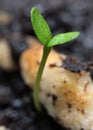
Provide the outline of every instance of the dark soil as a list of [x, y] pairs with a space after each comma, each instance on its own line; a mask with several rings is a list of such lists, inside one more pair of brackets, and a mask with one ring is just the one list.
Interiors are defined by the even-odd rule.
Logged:
[[[31, 90], [26, 86], [20, 74], [20, 70], [17, 72], [5, 72], [2, 70], [0, 70], [0, 125], [4, 125], [6, 126], [12, 130], [63, 130], [65, 129], [56, 124], [51, 117], [49, 117], [45, 111], [41, 113], [38, 113], [35, 109], [33, 103]], [[86, 0], [86, 2], [82, 0], [82, 3], [80, 0], [75, 2], [71, 0], [71, 2], [64, 2], [64, 4], [59, 7], [55, 9], [50, 9], [43, 12], [42, 12], [50, 26], [52, 31], [54, 35], [61, 32], [74, 31], [80, 31], [81, 34], [77, 40], [75, 40], [69, 44], [67, 44], [55, 47], [58, 51], [64, 53], [68, 55], [73, 56], [80, 60], [80, 61], [89, 62], [93, 60], [93, 45], [92, 47], [93, 41], [93, 1], [91, 0]], [[12, 12], [12, 15], [14, 19], [11, 23], [2, 25], [0, 25], [0, 37], [3, 37], [12, 39], [12, 35], [16, 32], [20, 34], [19, 35], [23, 36], [28, 35], [34, 35], [30, 21], [29, 13], [27, 13], [25, 9], [23, 9], [19, 12]], [[20, 37], [20, 41], [23, 41], [22, 37]], [[14, 43], [15, 42], [11, 40], [11, 42], [13, 42]], [[18, 58], [17, 61], [18, 63]]]

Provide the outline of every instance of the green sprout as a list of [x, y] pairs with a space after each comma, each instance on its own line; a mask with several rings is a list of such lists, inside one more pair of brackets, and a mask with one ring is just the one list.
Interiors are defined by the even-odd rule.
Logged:
[[41, 61], [38, 71], [35, 82], [34, 90], [33, 94], [34, 104], [37, 110], [40, 111], [41, 109], [39, 98], [39, 91], [40, 83], [42, 76], [45, 64], [47, 60], [47, 59], [52, 47], [56, 45], [63, 44], [68, 42], [78, 37], [80, 33], [78, 32], [71, 32], [60, 34], [57, 35], [53, 37], [52, 34], [52, 33], [47, 23], [43, 17], [40, 13], [37, 8], [33, 7], [31, 11], [31, 20], [34, 31], [38, 39], [41, 43], [42, 44], [44, 45], [43, 51], [43, 55]]

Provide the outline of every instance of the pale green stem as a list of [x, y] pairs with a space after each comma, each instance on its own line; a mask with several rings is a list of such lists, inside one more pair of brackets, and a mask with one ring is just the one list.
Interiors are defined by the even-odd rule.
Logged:
[[39, 93], [40, 83], [42, 76], [45, 64], [48, 56], [50, 52], [51, 48], [45, 46], [43, 50], [43, 54], [42, 58], [38, 71], [35, 82], [33, 96], [34, 100], [34, 104], [37, 110], [40, 111], [41, 111], [41, 108], [39, 98]]

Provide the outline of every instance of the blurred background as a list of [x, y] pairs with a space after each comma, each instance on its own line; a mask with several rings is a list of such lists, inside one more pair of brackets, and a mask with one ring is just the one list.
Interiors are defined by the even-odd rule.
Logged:
[[[48, 0], [43, 0], [45, 1], [41, 0], [18, 0], [14, 1], [10, 0], [0, 0], [0, 8], [1, 10], [5, 10], [12, 11], [12, 9], [17, 11], [18, 9], [25, 8], [30, 8], [34, 6], [38, 6], [39, 8], [39, 6], [45, 10], [51, 8], [51, 7], [54, 8], [58, 6], [60, 6], [60, 3], [61, 5], [64, 1], [64, 0], [60, 0], [56, 1], [57, 0], [50, 0], [52, 1]], [[66, 2], [68, 0], [65, 1]]]
[[[13, 47], [12, 54], [14, 53], [19, 56], [20, 51], [24, 50], [25, 37], [28, 36], [35, 36], [34, 32], [31, 25], [30, 18], [30, 11], [33, 6], [37, 7], [45, 18], [49, 25], [53, 33], [53, 35], [70, 31], [80, 31], [80, 35], [77, 39], [73, 41], [68, 44], [57, 46], [55, 48], [56, 50], [69, 56], [72, 56], [77, 58], [78, 60], [86, 62], [91, 62], [93, 65], [93, 0], [0, 0], [0, 41], [3, 37], [3, 39], [7, 39], [8, 43], [11, 43], [12, 47]], [[19, 70], [16, 72], [5, 72], [4, 70], [0, 69], [0, 125], [3, 125], [7, 127], [11, 130], [62, 130], [66, 130], [65, 129], [56, 124], [51, 117], [48, 116], [46, 112], [42, 113], [39, 114], [35, 109], [33, 103], [31, 90], [27, 87], [22, 78]]]

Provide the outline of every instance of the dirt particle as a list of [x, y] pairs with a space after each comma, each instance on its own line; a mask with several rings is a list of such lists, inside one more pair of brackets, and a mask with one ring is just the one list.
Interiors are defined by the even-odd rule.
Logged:
[[36, 65], [40, 65], [40, 62], [39, 61], [35, 62], [38, 64]]
[[65, 81], [64, 79], [63, 83], [67, 83], [66, 79]]
[[47, 96], [48, 97], [52, 96], [48, 93]]
[[69, 58], [69, 57], [65, 60], [64, 61], [63, 66], [64, 68], [69, 70], [73, 72], [78, 72], [78, 73], [83, 70], [87, 70], [88, 69], [86, 64], [82, 63], [78, 61], [74, 58]]
[[58, 98], [55, 94], [51, 94], [50, 96], [51, 96], [53, 101], [53, 105], [55, 105], [55, 103]]
[[72, 104], [69, 103], [67, 104], [68, 108], [72, 108]]
[[53, 89], [54, 88], [57, 86], [53, 85]]
[[58, 66], [55, 65], [57, 64], [49, 64], [49, 67], [53, 68]]
[[81, 112], [84, 116], [85, 113], [84, 108]]

